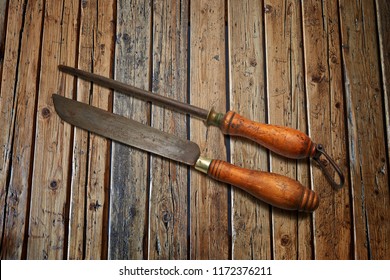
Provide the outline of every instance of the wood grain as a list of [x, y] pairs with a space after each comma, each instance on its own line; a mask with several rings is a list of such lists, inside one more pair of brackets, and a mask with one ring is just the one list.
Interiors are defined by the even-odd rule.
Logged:
[[[29, 196], [31, 184], [32, 163], [34, 148], [34, 139], [35, 129], [34, 119], [38, 88], [37, 84], [39, 69], [41, 40], [40, 34], [42, 27], [43, 4], [42, 1], [35, 1], [27, 4], [23, 29], [25, 30], [21, 42], [19, 63], [24, 67], [20, 67], [17, 76], [18, 83], [16, 88], [14, 104], [15, 122], [13, 133], [14, 141], [13, 139], [10, 178], [9, 176], [6, 204], [6, 210], [5, 229], [3, 237], [2, 249], [2, 259], [20, 259], [25, 257], [24, 247], [25, 243], [26, 230], [28, 226]], [[38, 36], [30, 36], [30, 34], [35, 34]]]
[[[75, 127], [74, 136], [72, 164], [70, 220], [69, 245], [68, 259], [107, 259], [107, 236], [108, 208], [109, 170], [110, 148], [107, 140], [79, 129]], [[111, 65], [113, 54], [113, 46], [112, 39], [114, 35], [113, 8], [113, 1], [90, 1], [82, 3], [80, 25], [78, 68], [111, 77]], [[78, 100], [106, 110], [110, 108], [110, 91], [97, 86], [92, 87], [90, 83], [78, 79], [77, 96]]]
[[27, 256], [28, 259], [63, 259], [66, 255], [66, 238], [68, 210], [67, 198], [68, 194], [70, 149], [71, 126], [63, 123], [55, 113], [52, 103], [51, 95], [56, 92], [72, 98], [73, 83], [62, 79], [57, 69], [57, 65], [61, 63], [74, 66], [77, 36], [78, 1], [52, 2], [47, 1], [45, 7], [43, 34], [42, 36], [41, 73], [39, 84], [39, 98], [37, 108], [35, 144], [35, 154], [33, 168], [31, 203]]
[[388, 244], [390, 235], [390, 223], [383, 222], [390, 220], [389, 199], [389, 181], [388, 170], [389, 164], [386, 158], [386, 147], [384, 126], [385, 122], [384, 116], [383, 93], [380, 77], [379, 52], [376, 35], [375, 14], [374, 2], [358, 2], [340, 1], [341, 35], [342, 54], [344, 63], [343, 68], [346, 93], [346, 105], [350, 168], [350, 172], [353, 196], [354, 254], [355, 259], [389, 259], [390, 252]]
[[[264, 45], [262, 1], [241, 1], [234, 0], [228, 1], [229, 77], [230, 87], [229, 91], [230, 109], [251, 119], [265, 123], [266, 115], [264, 61]], [[270, 206], [237, 189], [232, 189], [232, 259], [269, 259], [271, 255], [271, 248], [270, 237]], [[267, 150], [252, 142], [237, 138], [230, 137], [230, 159], [233, 164], [250, 169], [268, 171]]]
[[[188, 259], [188, 242], [187, 238], [188, 226], [188, 167], [173, 161], [152, 155], [151, 159], [150, 200], [149, 205], [150, 209], [149, 230], [149, 259]], [[164, 1], [155, 1], [153, 8], [153, 53], [152, 90], [157, 94], [167, 96], [183, 102], [187, 102], [187, 68], [188, 14], [188, 0], [180, 0], [174, 1], [168, 0]], [[187, 138], [186, 116], [158, 106], [152, 106], [152, 126], [175, 135], [183, 139]]]
[[[88, 259], [106, 259], [108, 255], [108, 232], [109, 198], [110, 162], [110, 141], [92, 134], [90, 138], [89, 167], [89, 179], [87, 192], [86, 241], [86, 255]], [[112, 77], [112, 71], [114, 52], [114, 43], [112, 39], [115, 35], [115, 27], [114, 14], [115, 2], [112, 0], [98, 1], [96, 8], [97, 12], [97, 19], [96, 30], [94, 34], [93, 72], [105, 76]], [[91, 105], [97, 107], [110, 110], [112, 106], [111, 102], [112, 98], [110, 90], [94, 85]]]
[[[112, 165], [111, 170], [111, 178], [110, 223], [109, 250], [108, 255], [110, 259], [138, 259], [147, 258], [148, 252], [147, 248], [148, 240], [148, 190], [149, 179], [148, 174], [149, 162], [148, 155], [144, 152], [113, 142], [111, 158]], [[115, 79], [145, 89], [149, 89], [150, 73], [149, 67], [151, 59], [150, 55], [151, 41], [151, 22], [152, 14], [150, 1], [134, 1], [130, 3], [126, 1], [118, 1], [117, 6], [115, 65]], [[150, 124], [150, 107], [143, 101], [128, 97], [118, 93], [114, 93], [113, 113], [123, 115], [145, 124]]]
[[[346, 145], [344, 99], [342, 81], [340, 49], [337, 7], [336, 3], [327, 3], [323, 5], [315, 1], [306, 1], [303, 5], [303, 23], [305, 51], [306, 85], [308, 100], [309, 127], [311, 136], [324, 146], [327, 151], [345, 173], [347, 169]], [[316, 230], [314, 235], [316, 247], [316, 259], [347, 259], [351, 257], [351, 253], [349, 249], [351, 245], [350, 226], [351, 226], [350, 197], [348, 178], [342, 190], [338, 191], [333, 190], [319, 168], [313, 164], [312, 169], [312, 182], [314, 190], [318, 191], [322, 202], [318, 212], [314, 213]], [[322, 217], [319, 221], [318, 216]]]
[[[390, 156], [389, 102], [389, 2], [384, 0], [366, 1], [231, 0], [119, 1], [112, 0], [12, 1], [0, 0], [0, 259], [349, 259], [389, 259], [390, 214], [388, 173]], [[262, 171], [270, 170], [297, 180], [319, 194], [321, 202], [314, 214], [294, 213], [273, 208], [238, 189], [216, 181], [185, 166], [121, 145], [71, 127], [59, 119], [53, 108], [51, 96], [55, 92], [128, 117], [199, 143], [203, 156], [229, 161], [241, 167]], [[57, 64], [74, 66], [208, 109], [214, 106], [217, 112], [235, 111], [244, 117], [258, 122], [285, 125], [307, 133], [315, 143], [322, 143], [329, 154], [340, 166], [346, 178], [343, 190], [333, 190], [316, 163], [311, 160], [287, 160], [246, 139], [224, 135], [215, 127], [207, 128], [200, 120], [104, 89], [57, 71]]]
[[381, 66], [382, 80], [383, 86], [384, 106], [386, 125], [385, 124], [387, 135], [387, 147], [388, 157], [387, 162], [390, 163], [390, 43], [390, 34], [388, 31], [390, 27], [390, 2], [383, 0], [376, 0], [376, 12], [378, 28], [379, 45]]
[[[4, 47], [4, 59], [2, 63], [1, 79], [0, 83], [0, 125], [1, 129], [0, 138], [0, 206], [0, 224], [3, 225], [5, 220], [5, 211], [8, 187], [8, 179], [10, 171], [10, 162], [12, 151], [12, 144], [14, 132], [14, 124], [16, 115], [14, 110], [15, 102], [15, 96], [17, 71], [17, 67], [14, 66], [18, 64], [20, 46], [19, 35], [19, 31], [22, 25], [23, 19], [23, 1], [12, 1], [9, 6], [8, 11], [8, 20], [14, 24], [7, 24], [7, 29], [5, 30], [6, 38], [6, 43]], [[3, 226], [1, 226], [0, 232], [1, 240], [3, 237]]]
[[[224, 12], [225, 8], [224, 1], [202, 1], [191, 1], [190, 10], [191, 24], [190, 41], [190, 100], [192, 104], [204, 108], [215, 107], [215, 111], [226, 111], [226, 99], [225, 22]], [[225, 259], [229, 257], [228, 206], [228, 189], [226, 185], [214, 181], [196, 171], [192, 171], [190, 175], [191, 191], [190, 216], [191, 222], [190, 255], [191, 259]], [[223, 135], [215, 128], [208, 128], [200, 120], [190, 119], [191, 135], [190, 139], [198, 144], [203, 155], [218, 159], [226, 159], [226, 152]]]
[[[267, 82], [268, 112], [268, 123], [275, 125], [280, 125], [298, 129], [306, 133], [306, 121], [305, 112], [302, 107], [304, 100], [304, 89], [303, 85], [304, 77], [302, 65], [303, 60], [302, 53], [301, 12], [299, 1], [267, 1], [264, 6], [265, 20]], [[301, 235], [298, 231], [298, 217], [295, 213], [287, 212], [273, 208], [273, 255], [275, 259], [311, 258], [311, 249], [312, 245], [310, 227], [310, 215], [301, 215], [300, 223]], [[271, 153], [271, 171], [291, 178], [300, 179], [307, 185], [307, 162], [296, 162]]]
[[[72, 166], [70, 200], [70, 213], [68, 256], [69, 259], [85, 259], [85, 241], [86, 229], [85, 220], [87, 209], [86, 197], [88, 187], [87, 183], [88, 179], [89, 132], [75, 127], [73, 135]], [[80, 14], [79, 40], [78, 47], [77, 67], [89, 71], [93, 71], [93, 63], [92, 61], [94, 49], [93, 38], [96, 26], [97, 15], [95, 8], [97, 1], [88, 1], [81, 5]], [[77, 90], [74, 97], [79, 101], [86, 103], [90, 103], [91, 83], [78, 79], [77, 82]], [[66, 75], [65, 78], [72, 81], [74, 78]]]
[[[6, 29], [7, 23], [6, 25], [6, 20], [7, 10], [8, 0], [0, 0], [0, 73], [1, 75], [2, 65], [3, 65], [4, 53], [5, 40], [6, 36], [5, 35]], [[1, 85], [1, 81], [0, 79], [0, 83]]]

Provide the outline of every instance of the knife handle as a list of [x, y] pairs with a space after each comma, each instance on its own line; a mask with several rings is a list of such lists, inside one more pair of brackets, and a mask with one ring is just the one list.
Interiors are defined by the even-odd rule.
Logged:
[[211, 160], [206, 158], [200, 157], [195, 166], [196, 169], [205, 173], [211, 177], [219, 181], [236, 186], [249, 193], [255, 197], [263, 201], [276, 207], [288, 210], [295, 210], [309, 212], [315, 211], [319, 204], [319, 198], [317, 194], [311, 190], [305, 187], [297, 181], [282, 175], [266, 172], [258, 171], [242, 168], [220, 160]]
[[250, 139], [255, 142], [280, 155], [294, 159], [300, 159], [309, 157], [313, 157], [316, 151], [316, 144], [311, 140], [309, 136], [304, 133], [292, 128], [255, 122], [245, 118], [238, 114], [232, 111], [228, 111], [225, 115], [221, 113], [216, 113], [212, 108], [207, 119], [207, 124], [210, 125], [218, 126], [224, 134], [244, 137]]

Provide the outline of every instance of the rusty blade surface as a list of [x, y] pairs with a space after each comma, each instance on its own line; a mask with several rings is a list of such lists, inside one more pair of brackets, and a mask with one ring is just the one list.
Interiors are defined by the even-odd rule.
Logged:
[[106, 111], [53, 93], [53, 98], [55, 109], [60, 117], [65, 121], [73, 125], [99, 135], [133, 147], [159, 155], [176, 161], [191, 165], [195, 164], [200, 155], [200, 151], [198, 145], [190, 141], [181, 139], [171, 134], [169, 134], [127, 118]]

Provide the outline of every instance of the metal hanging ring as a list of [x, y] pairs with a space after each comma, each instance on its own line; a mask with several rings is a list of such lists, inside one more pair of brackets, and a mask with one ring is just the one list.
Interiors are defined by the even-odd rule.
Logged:
[[[340, 168], [339, 167], [330, 156], [326, 153], [322, 144], [317, 144], [316, 147], [316, 152], [313, 158], [317, 163], [322, 170], [324, 174], [331, 184], [333, 188], [338, 189], [342, 188], [343, 184], [344, 186], [344, 180], [345, 182], [344, 176]], [[327, 159], [334, 170], [337, 174], [339, 178], [339, 182], [336, 182], [326, 166], [321, 160], [320, 157], [323, 156]]]

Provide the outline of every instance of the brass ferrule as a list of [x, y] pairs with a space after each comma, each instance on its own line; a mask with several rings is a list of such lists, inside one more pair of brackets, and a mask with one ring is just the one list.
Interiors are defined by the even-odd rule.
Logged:
[[208, 173], [208, 170], [212, 160], [204, 157], [200, 156], [196, 162], [195, 167], [195, 169], [206, 174]]
[[215, 108], [211, 108], [208, 114], [206, 122], [207, 126], [211, 125], [219, 127], [221, 123], [224, 116], [225, 115], [221, 113], [217, 113], [214, 109]]

